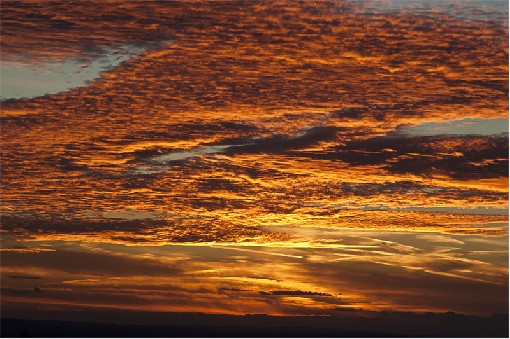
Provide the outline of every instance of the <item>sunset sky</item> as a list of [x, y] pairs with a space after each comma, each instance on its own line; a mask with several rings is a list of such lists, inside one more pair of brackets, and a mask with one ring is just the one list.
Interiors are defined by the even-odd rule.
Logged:
[[3, 315], [62, 310], [123, 310], [235, 314], [314, 315], [370, 314], [374, 311], [451, 312], [485, 316], [508, 312], [508, 2], [503, 0], [365, 1], [184, 1], [2, 1], [1, 20], [1, 157], [1, 299]]

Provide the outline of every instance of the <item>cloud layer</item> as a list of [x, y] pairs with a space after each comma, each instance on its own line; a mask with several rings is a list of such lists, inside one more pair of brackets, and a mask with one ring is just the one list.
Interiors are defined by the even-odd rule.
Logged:
[[2, 59], [20, 67], [69, 63], [86, 68], [107, 52], [121, 57], [126, 45], [143, 50], [84, 86], [33, 98], [2, 101], [2, 230], [4, 238], [2, 249], [2, 302], [57, 307], [93, 307], [230, 313], [331, 314], [339, 309], [441, 311], [487, 314], [507, 309], [508, 270], [508, 133], [464, 132], [427, 133], [422, 130], [475, 121], [484, 126], [508, 118], [508, 27], [492, 9], [457, 3], [437, 7], [433, 2], [416, 11], [340, 2], [253, 2], [249, 1], [171, 2], [53, 2], [3, 1], [2, 6]]

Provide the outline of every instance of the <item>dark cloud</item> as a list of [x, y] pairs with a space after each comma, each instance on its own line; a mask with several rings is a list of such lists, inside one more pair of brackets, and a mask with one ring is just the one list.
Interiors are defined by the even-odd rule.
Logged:
[[73, 28], [77, 26], [74, 22], [66, 20], [60, 20], [55, 19], [51, 20], [51, 29], [64, 30], [72, 29]]
[[270, 291], [268, 292], [264, 291], [260, 291], [259, 294], [264, 295], [285, 296], [326, 296], [331, 297], [332, 295], [328, 293], [318, 292], [307, 291], [295, 290], [276, 290], [274, 291]]
[[362, 311], [362, 309], [351, 307], [335, 307], [334, 309], [335, 311], [344, 312], [349, 312], [349, 313]]
[[[104, 231], [120, 230], [127, 231], [135, 231], [143, 229], [147, 225], [147, 221], [138, 219], [134, 220], [126, 220], [121, 218], [115, 219], [98, 219], [90, 218], [89, 220], [85, 219], [44, 218], [39, 216], [26, 217], [14, 216], [6, 216], [2, 218], [2, 228], [12, 230], [17, 227], [29, 231], [44, 230], [47, 232], [65, 232], [70, 234], [77, 232], [91, 232], [103, 230]], [[156, 227], [167, 225], [167, 222], [163, 220], [151, 220], [150, 224]]]
[[333, 127], [323, 126], [325, 127], [312, 127], [303, 132], [299, 135], [295, 136], [279, 135], [273, 137], [253, 140], [247, 145], [229, 147], [224, 153], [228, 154], [245, 153], [278, 153], [293, 149], [297, 149], [313, 145], [321, 141], [332, 140], [336, 137], [336, 129]]
[[490, 199], [505, 199], [509, 194], [480, 189], [459, 189], [447, 187], [428, 185], [411, 181], [400, 181], [398, 182], [368, 183], [350, 182], [333, 183], [325, 192], [333, 194], [341, 194], [347, 196], [351, 195], [363, 197], [367, 197], [379, 194], [410, 194], [418, 192], [426, 196], [440, 196], [453, 199], [458, 198], [472, 198], [484, 196]]
[[213, 178], [207, 179], [198, 180], [197, 184], [198, 188], [201, 192], [209, 192], [221, 190], [222, 191], [237, 192], [241, 192], [246, 190], [243, 183], [237, 183], [232, 181], [225, 178]]
[[314, 159], [329, 160], [333, 161], [340, 160], [356, 166], [371, 165], [382, 165], [391, 172], [398, 174], [410, 173], [427, 176], [437, 174], [442, 174], [458, 179], [473, 179], [503, 177], [508, 177], [508, 138], [503, 136], [403, 136], [392, 135], [372, 138], [347, 142], [345, 146], [337, 146], [334, 151], [312, 152], [292, 152], [298, 156], [306, 156]]
[[[94, 234], [98, 240], [102, 238], [102, 232], [116, 232], [109, 235], [105, 240], [139, 244], [146, 243], [156, 240], [170, 242], [208, 242], [212, 241], [235, 242], [240, 238], [257, 240], [283, 239], [289, 236], [257, 226], [226, 222], [217, 217], [201, 218], [175, 218], [170, 217], [164, 218], [127, 219], [121, 216], [113, 218], [77, 218], [73, 219], [53, 218], [46, 218], [35, 216], [18, 217], [12, 216], [2, 217], [2, 229], [21, 235], [28, 236], [33, 233], [52, 234]], [[195, 208], [215, 209], [220, 207], [235, 206], [224, 200], [219, 199], [204, 199], [192, 201]]]
[[[107, 9], [98, 12], [96, 3], [77, 3], [76, 8], [70, 9], [65, 2], [59, 2], [31, 4], [12, 1], [8, 1], [2, 13], [2, 21], [7, 41], [2, 41], [2, 55], [11, 58], [16, 58], [20, 52], [26, 59], [41, 60], [61, 59], [72, 58], [86, 60], [102, 55], [106, 50], [135, 42], [138, 47], [159, 48], [162, 42], [171, 39], [173, 30], [162, 31], [142, 29], [147, 25], [158, 21], [158, 16], [153, 15], [154, 7], [149, 3], [145, 6], [138, 8], [139, 13], [144, 13], [152, 18], [152, 22], [137, 22], [130, 9], [123, 9], [117, 6]], [[18, 34], [25, 36], [22, 43], [8, 43]], [[36, 27], [40, 37], [38, 45], [33, 42], [35, 37], [30, 30]], [[93, 37], [83, 33], [93, 28], [96, 33]], [[64, 15], [66, 19], [62, 19]]]
[[469, 269], [473, 267], [473, 263], [457, 260], [436, 260], [426, 265], [430, 268], [435, 271], [442, 272], [447, 272], [457, 270]]
[[34, 290], [28, 289], [23, 289], [11, 288], [3, 287], [0, 289], [1, 291], [2, 296], [15, 295], [29, 295], [33, 294]]
[[[58, 121], [58, 119], [50, 117], [47, 118], [39, 115], [33, 114], [26, 114], [28, 115], [16, 116], [5, 116], [0, 119], [1, 122], [4, 127], [8, 127], [9, 126], [13, 128], [29, 129], [36, 128], [37, 124], [47, 123], [51, 121], [56, 122]], [[2, 106], [6, 105], [7, 106], [11, 103], [17, 102], [17, 99], [10, 99], [2, 102]]]
[[217, 289], [219, 290], [217, 291], [222, 291], [239, 292], [245, 292], [252, 291], [248, 289], [244, 289], [237, 287], [221, 287]]
[[8, 275], [7, 277], [11, 279], [31, 279], [29, 280], [36, 279], [41, 279], [41, 277], [25, 275]]
[[84, 274], [101, 273], [120, 276], [141, 275], [151, 275], [156, 276], [175, 275], [182, 271], [178, 268], [155, 260], [105, 253], [82, 252], [68, 251], [57, 251], [53, 252], [27, 253], [18, 253], [6, 252], [2, 253], [2, 266], [6, 267], [35, 266], [41, 268], [58, 270], [70, 273]]

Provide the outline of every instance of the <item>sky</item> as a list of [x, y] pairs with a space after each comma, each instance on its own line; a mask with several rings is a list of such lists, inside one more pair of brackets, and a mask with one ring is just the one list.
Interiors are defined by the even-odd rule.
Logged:
[[316, 315], [369, 314], [382, 311], [447, 312], [486, 316], [508, 312], [508, 4], [503, 1], [302, 1], [210, 1], [113, 1], [55, 2], [3, 1], [1, 54], [2, 140], [1, 299], [3, 315], [26, 311], [111, 310], [218, 313], [225, 314]]

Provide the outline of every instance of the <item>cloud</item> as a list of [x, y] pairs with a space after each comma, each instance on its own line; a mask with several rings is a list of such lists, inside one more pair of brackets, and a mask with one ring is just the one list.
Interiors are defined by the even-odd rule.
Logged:
[[[343, 261], [334, 263], [310, 263], [307, 267], [310, 275], [323, 282], [323, 285], [342, 290], [343, 294], [348, 295], [357, 291], [363, 291], [364, 301], [371, 301], [375, 300], [379, 302], [383, 301], [392, 305], [404, 305], [421, 308], [434, 306], [438, 309], [452, 309], [453, 304], [458, 312], [473, 314], [503, 312], [508, 308], [508, 304], [501, 296], [508, 296], [508, 284], [495, 284], [488, 282], [439, 275], [421, 270], [412, 270], [401, 267], [381, 265], [376, 263]], [[484, 298], [480, 299], [475, 299], [471, 296], [483, 290]], [[345, 285], [337, 283], [346, 276], [350, 277]], [[465, 266], [455, 266], [448, 265], [448, 269], [459, 268], [465, 268]]]
[[247, 153], [278, 153], [293, 149], [297, 149], [313, 145], [321, 141], [330, 140], [334, 139], [336, 135], [334, 127], [320, 126], [322, 127], [313, 127], [305, 129], [304, 131], [295, 136], [278, 135], [273, 137], [253, 140], [248, 144], [243, 146], [231, 146], [224, 152], [228, 154]]
[[42, 278], [37, 276], [21, 275], [8, 275], [7, 277], [11, 279], [30, 279], [28, 280], [36, 279], [40, 279]]
[[34, 290], [27, 289], [23, 289], [11, 288], [3, 287], [0, 289], [1, 291], [2, 296], [15, 295], [31, 295]]
[[[6, 7], [2, 14], [2, 20], [6, 28], [6, 38], [9, 42], [17, 35], [24, 36], [23, 43], [7, 44], [3, 48], [2, 56], [9, 58], [15, 58], [20, 54], [25, 55], [25, 60], [38, 61], [51, 59], [56, 60], [68, 58], [80, 58], [95, 57], [103, 53], [106, 49], [135, 41], [139, 45], [157, 45], [162, 41], [166, 41], [173, 35], [171, 31], [149, 30], [140, 29], [146, 25], [138, 21], [129, 9], [123, 9], [117, 6], [105, 6], [102, 11], [97, 11], [97, 4], [92, 2], [87, 4], [80, 4], [80, 12], [88, 14], [80, 16], [78, 12], [70, 9], [63, 3], [56, 3], [51, 6], [43, 3], [37, 4], [6, 3]], [[38, 33], [41, 38], [39, 45], [34, 46], [34, 37], [29, 31], [37, 26]], [[92, 37], [83, 33], [95, 27], [97, 33]], [[153, 6], [148, 5], [143, 13], [148, 14]], [[64, 13], [66, 19], [62, 19]], [[73, 41], [72, 45], [69, 41]]]
[[145, 258], [139, 258], [122, 255], [103, 253], [64, 251], [58, 251], [54, 252], [28, 253], [18, 253], [4, 252], [2, 255], [2, 267], [14, 267], [35, 266], [44, 269], [57, 270], [71, 273], [88, 274], [92, 273], [96, 274], [99, 273], [114, 274], [120, 276], [127, 276], [139, 274], [150, 274], [156, 276], [174, 275], [182, 272], [179, 268], [157, 261]]
[[[122, 219], [122, 213], [104, 213], [111, 218], [101, 217], [79, 218], [68, 220], [60, 218], [49, 218], [6, 216], [2, 218], [3, 229], [12, 231], [16, 230], [17, 234], [33, 235], [33, 230], [44, 226], [44, 231], [39, 234], [44, 237], [43, 234], [51, 238], [60, 234], [62, 239], [70, 239], [74, 236], [76, 240], [89, 240], [136, 244], [197, 243], [216, 241], [230, 243], [235, 243], [242, 239], [246, 241], [261, 242], [289, 238], [285, 234], [273, 232], [269, 229], [254, 225], [234, 223], [223, 220], [213, 213], [208, 217], [184, 215], [172, 215], [168, 216], [162, 215], [156, 218], [133, 219], [127, 211]], [[225, 204], [224, 200], [217, 198], [191, 202], [194, 208], [203, 208], [214, 209]], [[41, 249], [49, 251], [53, 249]]]
[[270, 291], [268, 292], [264, 291], [260, 291], [259, 294], [264, 295], [285, 296], [332, 296], [331, 294], [322, 292], [303, 291], [299, 290], [276, 290], [274, 291]]
[[[508, 306], [503, 281], [502, 265], [461, 259], [469, 254], [449, 249], [436, 254], [395, 240], [355, 248], [328, 237], [296, 238], [297, 230], [310, 226], [309, 234], [320, 229], [392, 230], [401, 235], [419, 231], [502, 237], [508, 233], [506, 216], [431, 210], [436, 206], [461, 207], [495, 206], [502, 210], [507, 204], [508, 140], [504, 137], [447, 136], [407, 137], [392, 134], [399, 126], [468, 118], [500, 118], [508, 112], [506, 28], [493, 21], [470, 21], [429, 11], [422, 13], [373, 11], [367, 14], [357, 5], [348, 11], [336, 3], [248, 2], [242, 6], [229, 2], [172, 3], [158, 2], [82, 2], [76, 3], [2, 2], [2, 60], [38, 64], [69, 60], [86, 65], [107, 51], [120, 58], [123, 46], [149, 49], [82, 87], [36, 98], [3, 101], [2, 231], [34, 248], [9, 247], [2, 255], [2, 264], [10, 268], [29, 267], [44, 270], [46, 303], [68, 301], [77, 305], [233, 312], [322, 313], [345, 301], [314, 290], [340, 291], [365, 308], [459, 309], [475, 313], [503, 310]], [[140, 253], [159, 245], [163, 251], [178, 243], [194, 258], [214, 245], [243, 247], [248, 258], [242, 263], [221, 255], [203, 256], [182, 266]], [[87, 245], [99, 243], [122, 247], [119, 254], [64, 248], [38, 254], [37, 241]], [[212, 146], [226, 146], [225, 152], [199, 154], [171, 164], [153, 164], [149, 159], [174, 152], [192, 152]], [[215, 291], [228, 279], [246, 290], [235, 303]], [[156, 216], [141, 220], [110, 218], [131, 209]], [[142, 165], [159, 167], [152, 175], [133, 169]], [[32, 279], [7, 278], [7, 284], [33, 284]], [[45, 285], [50, 276], [66, 284]], [[180, 284], [190, 291], [163, 288]], [[418, 205], [427, 211], [403, 210]], [[290, 226], [285, 232], [277, 232], [276, 227]], [[420, 240], [432, 248], [431, 239]]]
[[442, 235], [434, 234], [421, 234], [416, 236], [418, 239], [422, 239], [430, 242], [437, 243], [445, 243], [460, 244], [464, 244], [464, 242], [460, 240], [450, 237]]
[[424, 176], [445, 175], [459, 179], [471, 179], [508, 177], [508, 138], [500, 136], [385, 136], [347, 142], [344, 146], [335, 146], [335, 152], [295, 152], [296, 155], [309, 157], [313, 159], [330, 160], [341, 160], [356, 166], [381, 165], [390, 172], [397, 174], [411, 173]]
[[238, 287], [219, 287], [218, 290], [221, 291], [227, 291], [240, 292], [249, 291], [251, 290], [243, 289], [242, 289]]
[[435, 260], [427, 264], [427, 268], [437, 272], [447, 272], [457, 270], [461, 270], [470, 269], [477, 265], [473, 263], [468, 261], [460, 260]]

